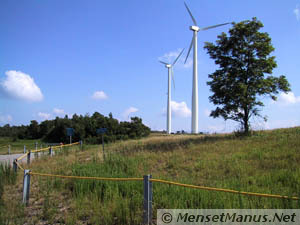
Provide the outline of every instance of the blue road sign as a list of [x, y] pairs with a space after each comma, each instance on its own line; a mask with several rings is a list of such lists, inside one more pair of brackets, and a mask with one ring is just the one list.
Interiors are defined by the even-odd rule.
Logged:
[[67, 136], [73, 136], [74, 134], [74, 129], [72, 128], [66, 128], [67, 134]]
[[102, 134], [107, 132], [107, 128], [100, 128], [96, 130], [97, 134]]

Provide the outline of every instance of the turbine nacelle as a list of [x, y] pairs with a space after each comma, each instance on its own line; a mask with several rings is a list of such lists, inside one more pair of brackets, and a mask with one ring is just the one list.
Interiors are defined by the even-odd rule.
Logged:
[[170, 64], [166, 64], [165, 67], [167, 68], [171, 68], [173, 66]]
[[190, 30], [198, 32], [199, 30], [200, 32], [200, 28], [197, 26], [190, 26]]

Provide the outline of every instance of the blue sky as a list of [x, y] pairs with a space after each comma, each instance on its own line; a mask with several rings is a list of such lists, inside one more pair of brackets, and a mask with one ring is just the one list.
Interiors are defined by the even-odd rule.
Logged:
[[[0, 0], [0, 126], [8, 123], [12, 125], [29, 124], [31, 120], [43, 121], [67, 114], [71, 116], [75, 113], [83, 115], [97, 111], [105, 115], [111, 112], [116, 119], [125, 120], [132, 116], [140, 116], [145, 124], [156, 130], [166, 129], [167, 79], [167, 69], [158, 60], [173, 61], [182, 48], [188, 48], [193, 34], [189, 29], [192, 22], [181, 0], [153, 0], [149, 1], [127, 0], [100, 1], [92, 0], [85, 1], [71, 0]], [[280, 94], [276, 103], [267, 98], [263, 100], [266, 105], [261, 113], [268, 116], [268, 122], [264, 123], [261, 119], [252, 120], [254, 129], [267, 129], [300, 125], [300, 85], [299, 66], [300, 38], [300, 0], [278, 1], [247, 1], [233, 0], [229, 1], [213, 0], [186, 0], [200, 28], [230, 21], [238, 22], [256, 17], [265, 24], [262, 30], [271, 36], [278, 67], [273, 72], [274, 76], [286, 75], [293, 91], [287, 95]], [[230, 25], [198, 33], [199, 115], [199, 130], [209, 132], [225, 132], [237, 129], [238, 124], [220, 119], [208, 118], [209, 111], [214, 108], [208, 99], [211, 94], [207, 85], [208, 74], [214, 72], [216, 67], [203, 48], [205, 41], [214, 42], [220, 32], [228, 32]], [[191, 123], [192, 66], [190, 58], [184, 66], [185, 52], [174, 68], [175, 86], [172, 90], [172, 131], [183, 130], [190, 131]]]

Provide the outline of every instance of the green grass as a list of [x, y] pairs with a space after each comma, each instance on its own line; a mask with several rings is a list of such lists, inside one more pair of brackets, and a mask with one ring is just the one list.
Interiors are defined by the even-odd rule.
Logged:
[[12, 146], [11, 147], [11, 154], [22, 153], [23, 153], [24, 149], [24, 144], [26, 147], [26, 149], [34, 150], [35, 148], [35, 143], [38, 143], [38, 148], [40, 148], [42, 144], [45, 148], [45, 143], [42, 143], [41, 140], [27, 140], [19, 139], [15, 141], [12, 140], [12, 138], [6, 137], [0, 137], [0, 154], [8, 154], [8, 145]]
[[[233, 135], [215, 135], [209, 136], [181, 135], [152, 137], [141, 140], [119, 142], [105, 146], [107, 160], [103, 161], [101, 146], [85, 146], [84, 151], [80, 151], [77, 147], [73, 147], [73, 151], [63, 152], [50, 159], [44, 158], [34, 161], [30, 167], [33, 171], [57, 174], [80, 176], [111, 177], [142, 177], [146, 174], [152, 174], [153, 178], [157, 178], [189, 184], [200, 185], [253, 192], [296, 196], [300, 197], [300, 127], [259, 132], [247, 137], [237, 137]], [[37, 220], [46, 220], [52, 223], [59, 222], [67, 224], [80, 224], [84, 223], [99, 224], [140, 224], [142, 216], [143, 194], [143, 181], [121, 181], [117, 182], [109, 181], [82, 180], [38, 177], [33, 176], [32, 207], [35, 207], [35, 201], [43, 200], [43, 207]], [[156, 217], [156, 209], [163, 208], [221, 208], [300, 208], [300, 201], [245, 196], [227, 193], [192, 189], [170, 185], [153, 183], [153, 198], [154, 217]], [[65, 202], [70, 207], [64, 211], [65, 206], [56, 202]]]
[[5, 211], [7, 210], [7, 206], [5, 204], [3, 199], [4, 197], [4, 186], [7, 185], [14, 185], [16, 181], [16, 175], [13, 171], [11, 166], [8, 164], [4, 164], [0, 163], [0, 225], [5, 224], [6, 221], [5, 216]]

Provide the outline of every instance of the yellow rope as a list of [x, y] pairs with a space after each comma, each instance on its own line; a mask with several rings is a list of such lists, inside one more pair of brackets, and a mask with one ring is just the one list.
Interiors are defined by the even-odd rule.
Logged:
[[17, 166], [22, 170], [24, 171], [24, 168], [16, 161]]
[[59, 175], [47, 174], [41, 173], [29, 172], [29, 174], [34, 175], [42, 176], [53, 177], [61, 178], [72, 179], [80, 179], [95, 180], [118, 181], [141, 181], [144, 179], [142, 178], [115, 178], [97, 177], [90, 177], [72, 176]]
[[[81, 142], [75, 142], [75, 143], [63, 145], [60, 145], [52, 147], [52, 149], [58, 148], [61, 147], [65, 147], [79, 144]], [[37, 149], [39, 150], [33, 150], [29, 152], [34, 153], [44, 151], [49, 150], [49, 147], [45, 147], [47, 148]], [[21, 160], [26, 157], [29, 153], [28, 151], [27, 153], [26, 153], [18, 158], [17, 159], [18, 161]]]
[[29, 153], [26, 153], [24, 154], [18, 158], [17, 159], [18, 161], [21, 160], [26, 157]]
[[[296, 197], [282, 196], [280, 195], [268, 194], [249, 192], [239, 191], [228, 189], [209, 187], [201, 186], [186, 184], [158, 179], [149, 179], [150, 181], [155, 182], [173, 185], [190, 188], [200, 189], [204, 190], [213, 191], [225, 192], [229, 193], [246, 195], [253, 196], [263, 197], [274, 198], [278, 198], [296, 200], [300, 200], [300, 198]], [[142, 178], [115, 178], [95, 177], [91, 177], [71, 176], [59, 175], [49, 174], [30, 172], [28, 173], [32, 175], [42, 176], [53, 177], [71, 179], [83, 179], [90, 180], [123, 181], [141, 181], [144, 179]], [[74, 143], [65, 145], [61, 145], [52, 147], [52, 149], [55, 148], [70, 146], [77, 144], [79, 144], [79, 142]], [[27, 156], [28, 152], [17, 159], [18, 162], [20, 160]], [[49, 147], [46, 148], [37, 150], [30, 152], [36, 152], [49, 149]], [[18, 167], [23, 170], [25, 169], [17, 162], [16, 162]]]
[[170, 181], [167, 181], [159, 179], [150, 179], [150, 181], [155, 182], [174, 185], [179, 186], [191, 188], [206, 190], [211, 191], [215, 191], [231, 193], [238, 194], [254, 196], [262, 197], [277, 198], [281, 198], [295, 200], [299, 200], [299, 198], [298, 197], [280, 196], [282, 195], [266, 194], [249, 192], [239, 191], [228, 189], [217, 188], [201, 186], [192, 185], [188, 184], [184, 184]]

